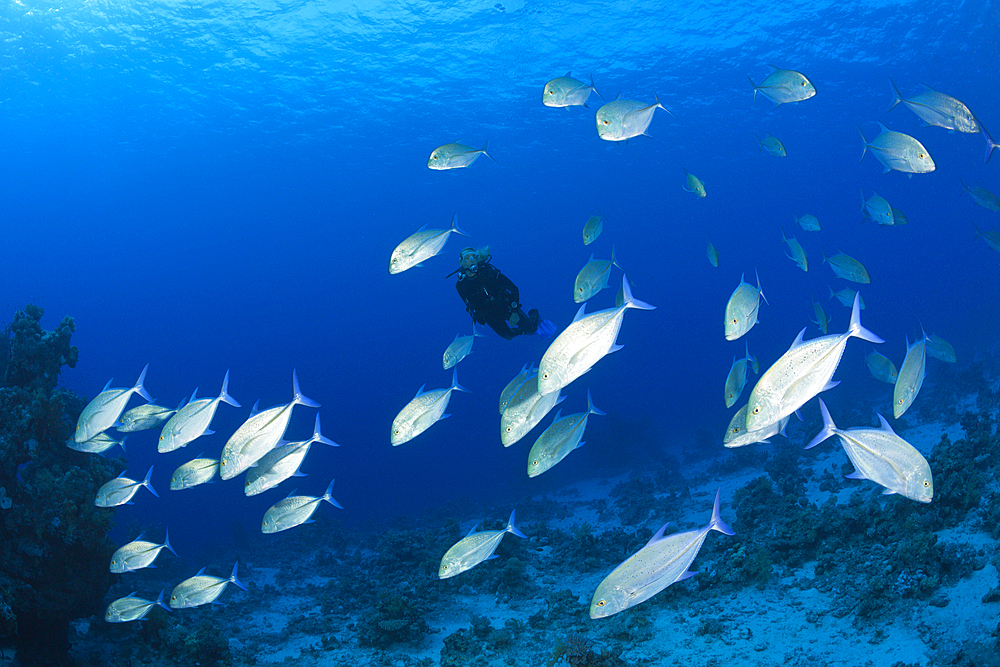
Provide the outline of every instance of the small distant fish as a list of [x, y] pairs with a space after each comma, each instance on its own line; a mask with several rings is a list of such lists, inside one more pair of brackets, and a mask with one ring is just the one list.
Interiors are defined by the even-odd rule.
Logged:
[[645, 546], [614, 569], [598, 586], [593, 596], [589, 612], [592, 619], [605, 618], [642, 603], [672, 584], [697, 575], [688, 569], [698, 554], [709, 532], [714, 530], [730, 536], [736, 534], [720, 517], [720, 491], [717, 491], [709, 524], [702, 529], [664, 535], [669, 523], [660, 528]]
[[820, 222], [816, 216], [809, 214], [804, 214], [801, 216], [797, 216], [793, 215], [796, 224], [805, 231], [812, 231], [816, 232], [821, 231]]
[[724, 330], [726, 340], [736, 340], [747, 333], [758, 321], [759, 300], [763, 296], [758, 275], [757, 279], [758, 283], [756, 287], [746, 283], [744, 273], [741, 277], [741, 282], [734, 291], [726, 305], [725, 314]]
[[909, 222], [907, 217], [898, 209], [893, 207], [892, 209], [893, 225], [896, 226], [907, 224]]
[[142, 370], [134, 386], [130, 388], [110, 388], [110, 380], [102, 392], [96, 397], [83, 409], [78, 420], [74, 436], [76, 442], [81, 443], [91, 439], [96, 435], [116, 425], [126, 405], [133, 394], [137, 394], [148, 401], [152, 401], [143, 384], [148, 367], [148, 363]]
[[516, 512], [512, 511], [507, 526], [502, 530], [482, 531], [476, 532], [475, 525], [464, 538], [450, 548], [443, 557], [439, 567], [438, 579], [445, 579], [455, 576], [472, 568], [485, 560], [496, 558], [494, 552], [503, 538], [508, 532], [522, 538], [527, 538], [514, 524]]
[[899, 494], [910, 499], [929, 504], [933, 497], [933, 483], [931, 469], [925, 458], [909, 443], [897, 435], [883, 416], [879, 414], [880, 428], [853, 428], [845, 430], [838, 429], [832, 419], [825, 403], [819, 399], [824, 424], [819, 434], [807, 445], [807, 449], [814, 447], [833, 435], [839, 436], [842, 446], [856, 469], [847, 475], [847, 479], [868, 479], [885, 488], [883, 495]]
[[590, 414], [603, 415], [607, 414], [594, 406], [589, 389], [588, 392], [588, 408], [586, 412], [572, 414], [562, 418], [557, 414], [551, 425], [537, 438], [528, 455], [527, 473], [532, 479], [555, 466], [573, 451], [584, 444], [582, 440]]
[[520, 371], [505, 387], [502, 391], [499, 402], [499, 412], [502, 416], [511, 399], [515, 394], [524, 384], [530, 372], [533, 372], [530, 364], [525, 364]]
[[719, 255], [718, 251], [715, 247], [710, 240], [706, 239], [707, 243], [706, 254], [708, 260], [713, 267], [718, 267], [719, 263]]
[[484, 334], [479, 334], [473, 321], [473, 335], [466, 335], [456, 334], [455, 338], [445, 351], [442, 358], [443, 366], [445, 370], [449, 369], [455, 366], [467, 356], [472, 353], [472, 348], [475, 337], [484, 337]]
[[583, 303], [608, 286], [612, 266], [622, 267], [617, 264], [614, 248], [612, 251], [611, 260], [595, 260], [593, 252], [587, 263], [579, 272], [575, 280], [573, 296], [576, 303]]
[[759, 370], [756, 359], [749, 354], [748, 347], [745, 343], [745, 357], [738, 359], [734, 358], [731, 368], [727, 376], [725, 384], [725, 402], [727, 408], [732, 407], [739, 398], [746, 384], [748, 373], [748, 362], [752, 363], [755, 368]]
[[908, 99], [903, 98], [896, 85], [890, 77], [890, 83], [892, 88], [893, 102], [887, 111], [892, 111], [901, 101], [928, 125], [938, 126], [950, 130], [957, 130], [964, 133], [974, 133], [982, 131], [980, 125], [971, 111], [964, 103], [949, 95], [937, 92], [925, 85], [923, 92], [919, 93]]
[[773, 102], [775, 108], [784, 103], [790, 103], [802, 101], [815, 96], [817, 91], [812, 83], [801, 73], [791, 70], [782, 70], [770, 64], [772, 72], [763, 80], [759, 86], [748, 76], [754, 89], [754, 108], [756, 104], [756, 97], [758, 92]]
[[565, 76], [552, 79], [545, 84], [543, 91], [543, 105], [550, 107], [585, 106], [591, 92], [601, 97], [594, 85], [592, 74], [589, 85], [571, 77], [571, 72], [567, 72]]
[[95, 501], [95, 506], [107, 508], [129, 503], [140, 487], [146, 487], [154, 496], [159, 497], [150, 483], [150, 478], [153, 467], [151, 464], [142, 482], [138, 482], [124, 476], [124, 472], [117, 477], [102, 485], [98, 491]]
[[110, 572], [117, 574], [134, 571], [151, 566], [164, 547], [177, 556], [176, 552], [169, 542], [168, 530], [165, 534], [165, 541], [161, 544], [142, 540], [142, 534], [135, 540], [117, 549], [112, 556], [110, 564]]
[[196, 575], [179, 583], [172, 591], [169, 604], [172, 609], [190, 608], [214, 602], [222, 593], [229, 583], [233, 583], [245, 591], [249, 590], [237, 577], [238, 561], [234, 566], [231, 576], [226, 579], [204, 574], [206, 568], [202, 568]]
[[116, 440], [102, 431], [85, 442], [79, 443], [71, 438], [66, 443], [69, 448], [79, 452], [102, 454], [113, 447], [120, 446], [125, 453], [125, 444], [126, 436], [120, 440]]
[[135, 591], [126, 597], [120, 598], [110, 603], [106, 610], [104, 618], [105, 622], [114, 623], [129, 622], [143, 619], [154, 606], [159, 606], [170, 612], [170, 608], [163, 602], [164, 589], [161, 590], [157, 601], [151, 601], [135, 596]]
[[898, 418], [903, 415], [915, 399], [921, 389], [926, 373], [926, 335], [923, 335], [911, 345], [907, 339], [907, 351], [896, 382], [893, 395], [893, 410], [894, 418]]
[[187, 489], [202, 484], [210, 482], [219, 474], [219, 459], [198, 457], [179, 466], [171, 476], [170, 489], [175, 491]]
[[895, 385], [898, 375], [897, 368], [889, 358], [874, 350], [865, 357], [866, 364], [873, 378], [886, 383]]
[[321, 502], [326, 502], [340, 509], [344, 509], [331, 495], [335, 479], [331, 481], [323, 495], [318, 497], [290, 495], [277, 503], [267, 510], [262, 521], [262, 534], [272, 534], [296, 527], [303, 524], [315, 522], [311, 518]]
[[391, 445], [397, 446], [409, 441], [426, 430], [436, 422], [449, 416], [443, 413], [448, 405], [452, 392], [456, 390], [471, 393], [470, 390], [460, 385], [457, 379], [457, 369], [453, 369], [453, 378], [451, 386], [447, 388], [424, 391], [425, 385], [420, 388], [414, 398], [398, 413], [393, 422], [391, 430]]
[[787, 152], [784, 146], [780, 140], [767, 133], [762, 141], [755, 133], [754, 135], [759, 145], [759, 152], [764, 151], [773, 156], [780, 157], [787, 157]]
[[790, 237], [786, 237], [781, 227], [782, 239], [788, 249], [786, 256], [794, 262], [803, 272], [808, 272], [808, 261], [806, 253], [804, 249], [794, 236]]
[[335, 447], [340, 445], [321, 434], [320, 416], [316, 414], [313, 434], [308, 440], [285, 443], [271, 450], [260, 459], [255, 466], [248, 470], [245, 480], [244, 491], [246, 496], [253, 496], [275, 487], [283, 481], [294, 476], [306, 476], [301, 471], [301, 466], [313, 443], [320, 443]]
[[935, 358], [950, 363], [957, 363], [957, 357], [953, 346], [948, 342], [939, 336], [935, 335], [927, 335], [925, 346], [926, 353]]
[[863, 219], [862, 223], [870, 218], [880, 225], [894, 225], [893, 212], [894, 210], [886, 199], [873, 192], [872, 197], [865, 201], [862, 189], [861, 194]]
[[995, 229], [984, 232], [976, 225], [977, 234], [974, 240], [981, 237], [987, 245], [995, 251], [1000, 252], [1000, 233]]
[[655, 109], [659, 108], [670, 113], [659, 101], [654, 94], [654, 103], [648, 105], [637, 101], [617, 99], [602, 106], [596, 113], [596, 124], [599, 137], [607, 141], [620, 141], [646, 134], [646, 130], [651, 122]]
[[705, 198], [707, 194], [704, 185], [700, 179], [685, 169], [686, 178], [685, 183], [682, 187], [685, 191], [693, 193], [699, 198]]
[[184, 446], [203, 435], [209, 435], [215, 433], [209, 429], [220, 402], [224, 402], [239, 409], [240, 405], [228, 392], [229, 370], [224, 377], [220, 394], [216, 397], [195, 400], [193, 395], [192, 400], [178, 410], [163, 426], [157, 446], [157, 452], [164, 453], [173, 451]]
[[811, 302], [815, 317], [816, 318], [811, 320], [818, 326], [824, 335], [828, 334], [829, 323], [830, 319], [829, 316], [823, 308], [821, 304], [817, 303], [814, 298], [811, 298]]
[[863, 143], [862, 161], [869, 148], [884, 167], [883, 173], [887, 173], [892, 170], [896, 170], [906, 173], [928, 173], [934, 171], [937, 166], [927, 150], [918, 140], [911, 136], [890, 130], [879, 121], [881, 132], [872, 142], [868, 142], [859, 126]]
[[[853, 302], [858, 292], [849, 288], [844, 288], [836, 292], [832, 288], [828, 286], [830, 293], [829, 299], [836, 298], [842, 305], [849, 308], [853, 306]], [[866, 308], [865, 303], [862, 296], [860, 299], [860, 307], [862, 311]]]
[[467, 167], [474, 163], [483, 154], [492, 161], [496, 162], [487, 152], [488, 140], [480, 150], [458, 143], [451, 143], [440, 146], [433, 150], [426, 165], [433, 170], [446, 170]]
[[824, 262], [829, 264], [834, 273], [839, 277], [849, 281], [861, 284], [869, 284], [871, 281], [870, 276], [866, 268], [857, 260], [841, 252], [828, 258], [823, 252]]
[[181, 406], [176, 409], [170, 409], [152, 403], [148, 403], [128, 410], [121, 416], [119, 425], [116, 427], [119, 432], [130, 433], [158, 427], [171, 417]]
[[746, 428], [746, 418], [748, 405], [744, 405], [737, 412], [731, 420], [724, 437], [723, 443], [726, 448], [742, 447], [751, 444], [760, 443], [769, 444], [771, 436], [778, 434], [786, 436], [785, 429], [790, 417], [786, 415], [775, 423], [753, 432], [748, 432]]
[[584, 245], [589, 245], [595, 241], [602, 233], [605, 219], [598, 210], [597, 215], [589, 217], [584, 226], [583, 231], [583, 239]]
[[626, 277], [623, 273], [622, 282], [624, 301], [621, 306], [606, 309], [587, 314], [583, 303], [573, 320], [548, 347], [539, 364], [538, 391], [544, 395], [558, 392], [592, 367], [605, 356], [621, 348], [616, 342], [625, 312], [629, 309], [654, 310], [655, 306], [634, 298]]
[[457, 212], [453, 217], [451, 228], [446, 230], [436, 229], [426, 229], [426, 224], [399, 244], [392, 252], [388, 268], [389, 274], [397, 274], [415, 266], [421, 266], [421, 262], [441, 253], [450, 233], [454, 232], [466, 236], [470, 236], [457, 226]]
[[962, 179], [962, 185], [963, 189], [962, 194], [968, 193], [975, 203], [992, 211], [996, 212], [1000, 212], [1000, 200], [995, 194], [983, 187], [979, 186], [968, 187]]

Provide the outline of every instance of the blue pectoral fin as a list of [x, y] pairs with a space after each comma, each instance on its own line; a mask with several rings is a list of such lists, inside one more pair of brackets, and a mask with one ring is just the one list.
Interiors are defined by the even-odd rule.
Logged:
[[489, 560], [494, 559], [499, 557], [495, 554], [488, 556], [485, 560]]
[[690, 571], [686, 571], [676, 579], [675, 583], [695, 576], [698, 572]]
[[882, 495], [895, 495], [897, 492], [887, 488], [883, 490]]
[[868, 478], [865, 474], [858, 470], [856, 470], [851, 473], [844, 476], [846, 479], [867, 480]]

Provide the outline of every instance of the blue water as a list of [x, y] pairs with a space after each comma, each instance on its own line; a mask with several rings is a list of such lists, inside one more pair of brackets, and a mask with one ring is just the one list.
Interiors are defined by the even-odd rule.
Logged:
[[[952, 341], [962, 362], [982, 355], [1000, 326], [998, 256], [974, 235], [999, 220], [962, 195], [960, 179], [1000, 191], [999, 160], [984, 164], [984, 138], [926, 126], [902, 105], [890, 113], [890, 75], [909, 97], [924, 83], [964, 101], [988, 128], [1000, 133], [996, 76], [1000, 12], [993, 1], [934, 7], [925, 2], [776, 3], [364, 2], [23, 2], [0, 9], [0, 173], [6, 253], [0, 272], [7, 314], [31, 301], [45, 307], [44, 327], [75, 316], [81, 363], [62, 375], [64, 386], [92, 398], [110, 378], [127, 387], [148, 362], [147, 390], [162, 404], [174, 406], [197, 386], [201, 396], [215, 395], [227, 368], [240, 409], [220, 406], [213, 435], [168, 455], [155, 454], [155, 432], [139, 433], [128, 441], [129, 473], [139, 479], [152, 462], [159, 501], [141, 490], [133, 507], [120, 508], [119, 543], [132, 538], [125, 526], [169, 524], [175, 548], [187, 555], [231, 539], [232, 521], [254, 533], [265, 509], [292, 489], [319, 495], [333, 476], [343, 510], [319, 509], [345, 522], [377, 522], [460, 499], [510, 501], [606, 470], [693, 448], [703, 430], [719, 443], [731, 415], [722, 404], [722, 381], [745, 339], [766, 368], [809, 322], [811, 294], [832, 312], [831, 332], [845, 330], [849, 312], [826, 295], [847, 285], [821, 263], [821, 249], [855, 255], [872, 273], [862, 321], [888, 341], [881, 349], [897, 363], [921, 326]], [[490, 245], [496, 265], [520, 287], [523, 302], [563, 327], [573, 318], [572, 281], [592, 252], [607, 259], [613, 246], [637, 297], [659, 308], [627, 312], [619, 341], [626, 346], [567, 388], [566, 413], [585, 409], [587, 388], [618, 424], [652, 419], [655, 449], [644, 448], [593, 418], [586, 448], [536, 480], [525, 477], [526, 452], [537, 431], [507, 450], [499, 444], [498, 393], [527, 361], [538, 362], [547, 344], [537, 336], [505, 341], [488, 331], [458, 368], [459, 380], [474, 393], [453, 395], [449, 418], [398, 449], [389, 446], [390, 421], [421, 386], [447, 387], [440, 354], [470, 323], [450, 277], [465, 239], [451, 239], [442, 255], [397, 276], [385, 271], [392, 248], [421, 225], [446, 228], [455, 213], [475, 245]], [[214, 457], [258, 397], [264, 407], [290, 401], [293, 367], [306, 395], [322, 404], [323, 433], [343, 446], [314, 448], [303, 467], [310, 476], [255, 498], [243, 498], [241, 482], [220, 483], [174, 494], [167, 489], [172, 469], [203, 451]], [[542, 85], [569, 70], [604, 94], [652, 102], [654, 92], [676, 118], [658, 111], [646, 136], [618, 145], [597, 138], [592, 108], [553, 109], [541, 105]], [[858, 123], [871, 140], [878, 120], [919, 139], [933, 155], [937, 171], [908, 178], [861, 156]], [[722, 338], [722, 308], [743, 274], [758, 272], [767, 300], [756, 328], [735, 344]], [[770, 63], [806, 73], [819, 92], [813, 99], [776, 108], [754, 94], [747, 78], [764, 79]], [[889, 413], [891, 390], [869, 378], [862, 360], [867, 345], [850, 342], [832, 402], [872, 395], [872, 408]], [[433, 173], [424, 166], [432, 148], [455, 140], [479, 147], [487, 140], [496, 163], [483, 158], [467, 169]], [[859, 190], [882, 194], [911, 220], [904, 228], [861, 224]], [[794, 232], [809, 254], [808, 274], [783, 256], [780, 227], [792, 234], [793, 212], [817, 215], [823, 232]], [[581, 227], [598, 206], [608, 221], [597, 243], [583, 247]], [[779, 136], [790, 154], [781, 160], [758, 152], [753, 133]], [[308, 438], [315, 411], [296, 407], [288, 439]], [[709, 192], [703, 201], [682, 190], [685, 168], [701, 177]], [[622, 276], [616, 269], [611, 288], [593, 299], [588, 309], [610, 307]], [[721, 252], [717, 270], [704, 258], [706, 236]]]

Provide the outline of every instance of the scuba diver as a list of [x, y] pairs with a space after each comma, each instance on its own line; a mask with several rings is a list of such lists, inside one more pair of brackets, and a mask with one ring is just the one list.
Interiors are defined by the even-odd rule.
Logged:
[[527, 314], [522, 310], [517, 286], [490, 263], [491, 256], [487, 248], [478, 250], [467, 246], [460, 253], [460, 268], [448, 276], [458, 273], [456, 288], [472, 318], [479, 324], [487, 324], [501, 337], [510, 340], [519, 335], [534, 334], [548, 338], [555, 330], [555, 324], [548, 320], [540, 320], [538, 309], [530, 309]]

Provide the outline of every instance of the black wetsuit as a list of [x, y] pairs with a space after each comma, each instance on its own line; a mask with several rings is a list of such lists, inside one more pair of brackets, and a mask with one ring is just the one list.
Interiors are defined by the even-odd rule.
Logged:
[[[538, 312], [532, 308], [530, 317], [521, 309], [518, 287], [489, 262], [479, 262], [478, 271], [474, 274], [464, 269], [460, 270], [456, 289], [466, 305], [466, 310], [478, 324], [487, 324], [498, 334], [508, 340], [523, 334], [535, 334], [538, 326]], [[519, 326], [513, 330], [506, 321], [515, 313], [519, 316]]]

